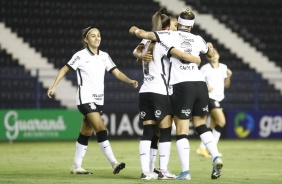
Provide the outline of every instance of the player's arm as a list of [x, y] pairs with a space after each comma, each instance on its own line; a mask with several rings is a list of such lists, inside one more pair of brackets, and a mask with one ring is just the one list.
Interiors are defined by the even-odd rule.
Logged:
[[129, 31], [130, 34], [135, 35], [140, 38], [145, 39], [151, 40], [153, 41], [157, 41], [157, 38], [154, 32], [148, 32], [138, 28], [139, 27], [133, 26], [132, 26]]
[[224, 86], [225, 88], [229, 88], [231, 84], [231, 80], [232, 72], [231, 70], [227, 68], [227, 78], [225, 78], [224, 82]]
[[196, 57], [191, 55], [192, 54], [185, 53], [173, 47], [170, 51], [170, 54], [173, 56], [178, 58], [179, 59], [184, 60], [190, 62], [196, 63], [198, 66], [201, 62], [201, 61], [200, 57]]
[[70, 69], [71, 68], [67, 65], [65, 65], [65, 66], [61, 68], [57, 75], [53, 84], [49, 89], [47, 93], [47, 95], [49, 98], [53, 98], [51, 96], [54, 94], [55, 90], [55, 89], [57, 85], [60, 81], [66, 74]]
[[144, 45], [142, 44], [140, 44], [134, 49], [133, 54], [137, 59], [136, 58], [136, 62], [139, 64], [142, 64], [142, 50], [144, 49]]
[[138, 86], [138, 82], [135, 80], [133, 80], [129, 78], [123, 73], [118, 69], [116, 67], [112, 72], [112, 73], [115, 77], [121, 81], [125, 82], [125, 83], [129, 84], [135, 88], [139, 87]]

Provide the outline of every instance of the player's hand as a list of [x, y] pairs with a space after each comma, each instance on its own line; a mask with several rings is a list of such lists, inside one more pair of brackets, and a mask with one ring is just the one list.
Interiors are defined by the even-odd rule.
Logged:
[[143, 54], [142, 53], [142, 57], [141, 55], [143, 61], [148, 62], [152, 61], [153, 59], [153, 54], [152, 56], [151, 51], [149, 51], [147, 52]]
[[129, 31], [129, 32], [131, 35], [135, 35], [135, 31], [139, 28], [135, 26], [132, 26]]
[[55, 88], [52, 87], [48, 90], [47, 95], [49, 98], [53, 98], [52, 97], [55, 91]]
[[227, 77], [231, 77], [232, 75], [232, 71], [231, 70], [227, 68]]
[[135, 88], [139, 87], [138, 86], [138, 81], [134, 80], [130, 80], [129, 84]]

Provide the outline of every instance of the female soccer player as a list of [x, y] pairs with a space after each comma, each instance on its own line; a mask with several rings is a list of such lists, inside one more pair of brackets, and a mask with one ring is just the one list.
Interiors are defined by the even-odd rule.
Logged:
[[[190, 148], [188, 138], [189, 126], [190, 118], [192, 117], [193, 124], [196, 131], [210, 152], [213, 158], [213, 167], [211, 177], [212, 179], [216, 179], [221, 176], [221, 171], [223, 163], [219, 155], [217, 147], [213, 135], [206, 125], [206, 119], [208, 112], [208, 92], [206, 83], [202, 74], [195, 63], [188, 63], [175, 57], [171, 57], [170, 60], [172, 64], [171, 73], [169, 84], [173, 86], [172, 104], [174, 121], [176, 125], [177, 140], [176, 144], [182, 168], [182, 172], [175, 178], [182, 180], [190, 180], [191, 178], [189, 167], [189, 160]], [[147, 32], [136, 27], [135, 26], [131, 27], [129, 32], [141, 38], [165, 43], [169, 43], [176, 48], [196, 56], [197, 56], [201, 53], [207, 54], [212, 57], [214, 53], [212, 43], [206, 44], [206, 43], [201, 36], [195, 35], [190, 33], [195, 21], [195, 17], [191, 10], [187, 9], [181, 13], [178, 18], [178, 31], [165, 31]], [[166, 54], [170, 55], [170, 49]]]
[[[143, 135], [141, 139], [139, 147], [140, 159], [142, 170], [141, 179], [145, 180], [160, 179], [174, 179], [176, 175], [169, 173], [167, 166], [169, 161], [171, 142], [171, 127], [172, 123], [171, 114], [171, 106], [170, 99], [171, 91], [167, 85], [168, 83], [169, 65], [169, 61], [166, 56], [157, 54], [163, 49], [165, 49], [164, 44], [152, 42], [144, 38], [134, 51], [133, 53], [139, 60], [141, 57], [141, 53], [144, 52], [142, 64], [143, 65], [144, 81], [139, 93], [139, 98], [140, 118], [143, 122]], [[176, 30], [177, 20], [172, 14], [166, 11], [166, 9], [162, 9], [153, 15], [152, 19], [153, 31], [164, 30]], [[153, 155], [155, 157], [157, 149], [155, 149], [150, 151], [150, 147], [157, 148], [157, 143], [154, 135], [157, 125], [159, 125], [160, 136], [159, 151], [160, 158], [159, 163], [159, 171], [158, 176], [153, 172], [155, 167], [152, 167], [155, 158], [151, 159]], [[186, 54], [192, 62], [193, 61], [199, 62], [201, 58]], [[172, 54], [176, 48], [172, 48]], [[149, 161], [150, 159], [151, 166], [149, 166]], [[180, 53], [185, 56], [185, 53]]]
[[116, 160], [109, 142], [107, 135], [106, 127], [101, 117], [103, 111], [104, 97], [104, 80], [105, 70], [113, 74], [118, 79], [136, 88], [138, 87], [138, 82], [129, 78], [118, 69], [108, 54], [108, 53], [99, 50], [101, 39], [100, 31], [96, 28], [91, 26], [82, 31], [84, 47], [84, 49], [75, 53], [71, 59], [58, 73], [52, 86], [48, 91], [47, 94], [50, 99], [54, 93], [57, 85], [62, 78], [71, 70], [75, 70], [77, 74], [78, 89], [76, 96], [76, 103], [79, 110], [83, 115], [82, 126], [76, 144], [76, 149], [73, 166], [71, 168], [70, 173], [75, 174], [92, 174], [81, 167], [83, 158], [87, 149], [89, 140], [94, 131], [96, 133], [98, 144], [111, 165], [114, 174], [118, 174], [121, 169], [125, 168], [125, 163], [120, 163]]
[[[209, 96], [209, 102], [208, 107], [209, 105], [210, 119], [210, 127], [214, 136], [217, 145], [223, 129], [226, 123], [225, 116], [222, 107], [220, 103], [224, 98], [224, 89], [230, 87], [231, 81], [232, 71], [224, 64], [219, 62], [220, 55], [215, 48], [215, 55], [212, 57], [207, 57], [209, 63], [203, 65], [200, 69], [204, 76], [208, 86]], [[211, 157], [202, 141], [200, 145], [196, 151], [198, 155], [206, 157]], [[220, 157], [223, 154], [219, 153]]]

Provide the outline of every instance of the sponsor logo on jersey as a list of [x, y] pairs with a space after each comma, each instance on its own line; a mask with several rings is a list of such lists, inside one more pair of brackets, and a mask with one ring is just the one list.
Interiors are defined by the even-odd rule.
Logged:
[[154, 77], [152, 76], [150, 77], [146, 77], [145, 76], [144, 81], [153, 81], [154, 79]]
[[170, 32], [166, 31], [157, 31], [158, 34], [165, 34], [170, 35]]
[[192, 52], [192, 46], [189, 41], [183, 41], [181, 44], [181, 48], [183, 48], [185, 53], [189, 53]]
[[165, 48], [166, 51], [169, 50], [169, 47], [165, 44], [162, 42], [160, 42], [160, 45]]
[[189, 109], [184, 109], [180, 112], [186, 115], [187, 116], [189, 116], [191, 112], [191, 110]]
[[75, 64], [79, 59], [80, 61], [80, 57], [78, 55], [76, 58], [75, 57], [73, 61], [71, 61], [70, 65], [71, 65]]
[[155, 113], [155, 117], [158, 118], [159, 118], [161, 114], [161, 110], [156, 110]]
[[146, 114], [144, 111], [141, 111], [140, 114], [140, 118], [143, 119], [145, 118]]
[[102, 99], [104, 95], [105, 94], [92, 94], [92, 97], [94, 97], [94, 99], [98, 100], [102, 100]]

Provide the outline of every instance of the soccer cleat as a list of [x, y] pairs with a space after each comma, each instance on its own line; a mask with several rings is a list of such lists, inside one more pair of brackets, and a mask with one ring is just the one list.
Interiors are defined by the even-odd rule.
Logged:
[[169, 180], [177, 178], [175, 177], [177, 176], [173, 174], [169, 171], [167, 170], [165, 171], [159, 171], [158, 178], [158, 179], [163, 180]]
[[121, 170], [125, 168], [125, 163], [117, 163], [119, 164], [115, 164], [113, 167], [113, 174], [118, 174]]
[[200, 156], [206, 157], [207, 158], [211, 158], [211, 156], [209, 152], [205, 149], [199, 148], [197, 148], [196, 153]]
[[87, 171], [80, 167], [78, 167], [72, 166], [70, 172], [72, 174], [94, 174], [92, 173]]
[[183, 171], [185, 172], [181, 172], [175, 179], [180, 180], [191, 180], [191, 176], [189, 171]]
[[213, 167], [211, 177], [212, 179], [216, 179], [220, 177], [222, 175], [221, 170], [223, 166], [223, 162], [221, 158], [219, 157], [215, 157], [213, 161], [213, 165], [212, 163]]
[[158, 178], [158, 174], [157, 174], [153, 172], [149, 172], [147, 173], [142, 173], [140, 179], [143, 180], [156, 180]]

